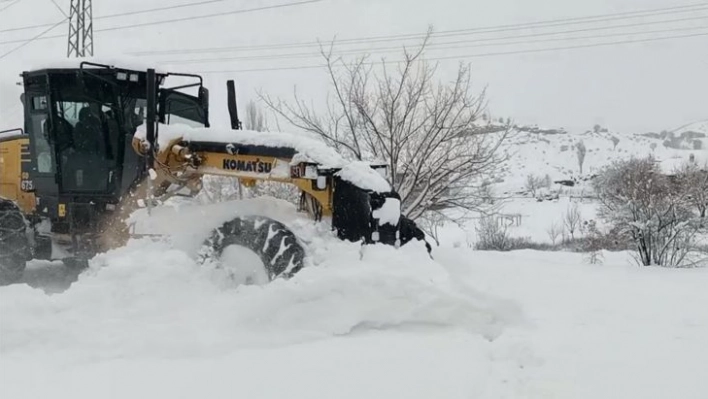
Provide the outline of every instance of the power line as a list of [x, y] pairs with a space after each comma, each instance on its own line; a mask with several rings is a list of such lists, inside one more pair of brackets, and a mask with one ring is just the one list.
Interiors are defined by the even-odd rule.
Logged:
[[65, 18], [70, 18], [70, 17], [59, 5], [56, 1], [57, 0], [51, 0], [51, 1], [59, 11], [63, 14]]
[[[510, 24], [467, 29], [447, 30], [432, 33], [431, 37], [444, 37], [502, 32], [535, 28], [544, 28], [589, 23], [606, 22], [631, 18], [666, 15], [678, 13], [700, 11], [708, 9], [708, 3], [690, 5], [650, 10], [618, 13], [587, 17], [579, 17], [550, 20], [518, 24]], [[271, 49], [311, 47], [319, 47], [322, 42], [316, 41], [308, 42], [295, 42], [246, 46], [235, 46], [206, 48], [141, 51], [128, 53], [134, 55], [149, 55], [201, 53], [242, 50]], [[349, 44], [394, 41], [402, 39], [421, 39], [425, 37], [426, 33], [411, 33], [407, 34], [372, 36], [338, 40], [338, 44]], [[661, 21], [649, 21], [639, 24], [668, 23]], [[675, 19], [667, 22], [676, 22], [682, 21], [686, 19]], [[692, 17], [688, 19], [696, 19], [705, 17]], [[636, 15], [651, 13], [656, 15]], [[600, 29], [610, 29], [613, 27], [604, 27]], [[627, 17], [630, 13], [633, 17]]]
[[1, 59], [29, 44], [36, 40], [38, 40], [45, 34], [54, 29], [69, 19], [67, 18], [66, 18], [43, 31], [34, 37], [32, 39], [28, 40], [7, 52], [0, 56], [0, 60]]
[[[653, 38], [608, 42], [569, 46], [510, 51], [455, 55], [426, 58], [427, 61], [438, 61], [454, 59], [480, 58], [498, 56], [526, 54], [548, 52], [587, 48], [639, 43], [667, 40], [696, 37], [704, 36], [708, 36], [708, 33], [698, 33], [694, 34], [678, 35]], [[327, 65], [301, 65], [301, 66], [247, 69], [199, 71], [193, 72], [202, 74], [258, 72], [309, 69], [316, 69], [325, 68]], [[382, 61], [364, 63], [365, 65], [388, 64], [397, 64], [404, 61]]]
[[0, 13], [2, 11], [4, 11], [9, 8], [21, 1], [22, 0], [7, 0], [2, 3], [6, 2], [10, 2], [11, 1], [11, 3], [4, 7], [0, 9]]
[[[302, 1], [285, 3], [268, 6], [264, 6], [227, 12], [211, 14], [199, 16], [187, 17], [168, 20], [149, 22], [122, 26], [99, 29], [94, 30], [94, 32], [101, 32], [126, 29], [151, 25], [155, 25], [193, 20], [230, 15], [268, 10], [289, 7], [293, 7], [313, 3], [320, 2], [324, 0], [306, 0]], [[26, 39], [1, 41], [0, 45], [5, 44], [25, 42]], [[63, 35], [53, 35], [40, 38], [35, 40], [41, 40], [59, 38], [63, 38]], [[63, 20], [58, 23], [64, 22]]]
[[[708, 29], [708, 25], [703, 27], [688, 27], [645, 31], [613, 33], [601, 35], [555, 38], [497, 43], [485, 43], [486, 40], [453, 41], [449, 42], [433, 43], [426, 45], [426, 50], [430, 49], [434, 51], [496, 46], [521, 45], [563, 41], [584, 40], [589, 40], [614, 37], [690, 31]], [[288, 58], [308, 58], [321, 57], [321, 53], [306, 52], [302, 53], [293, 53], [261, 55], [230, 57], [189, 59], [185, 59], [161, 61], [161, 63], [175, 65], [202, 63], [209, 62], [265, 60]], [[378, 48], [369, 48], [349, 49], [336, 53], [339, 55], [391, 52], [389, 51], [400, 50], [400, 47], [380, 47]], [[534, 35], [528, 35], [526, 36], [517, 36], [513, 38], [530, 37]]]
[[209, 14], [198, 16], [185, 17], [159, 21], [148, 22], [100, 29], [96, 32], [101, 32], [126, 29], [131, 28], [149, 26], [163, 24], [195, 20], [236, 14], [259, 11], [290, 7], [298, 6], [313, 3], [320, 2], [324, 0], [303, 0], [300, 1], [253, 8], [233, 11]]
[[[480, 34], [518, 30], [533, 27], [541, 28], [588, 23], [604, 22], [621, 19], [628, 19], [627, 15], [634, 15], [630, 18], [653, 16], [658, 16], [679, 13], [700, 11], [708, 8], [708, 3], [695, 4], [657, 9], [609, 14], [586, 17], [579, 17], [542, 21], [519, 24], [511, 24], [469, 29], [447, 30], [434, 33], [433, 36], [444, 37], [459, 36], [471, 34]], [[294, 47], [319, 46], [321, 42], [297, 42], [255, 46], [242, 46], [199, 49], [185, 49], [133, 52], [127, 54], [138, 55], [152, 55], [161, 54], [215, 52], [235, 50], [276, 49]], [[338, 44], [354, 44], [362, 42], [379, 42], [394, 41], [400, 39], [416, 39], [423, 38], [426, 34], [416, 33], [410, 34], [375, 36], [340, 40]], [[173, 20], [161, 21], [99, 29], [96, 32], [124, 29], [139, 26], [168, 23], [194, 19], [225, 15], [227, 13], [221, 13], [202, 16], [190, 17]], [[297, 3], [289, 3], [252, 9], [238, 10], [229, 13], [240, 13], [258, 11], [262, 9], [267, 9], [298, 5], [323, 0], [311, 0]], [[1, 41], [0, 44], [20, 43], [27, 39]], [[651, 21], [643, 24], [676, 22], [684, 19], [679, 19], [665, 22], [661, 21]], [[41, 38], [43, 40], [63, 37], [63, 35], [54, 35]], [[208, 0], [212, 2], [225, 0]], [[650, 13], [654, 15], [637, 15]], [[614, 27], [607, 27], [601, 29], [611, 29]], [[157, 9], [147, 10], [152, 11]]]
[[143, 10], [138, 10], [119, 13], [113, 14], [97, 17], [94, 19], [106, 19], [119, 17], [133, 15], [148, 13], [153, 12], [170, 10], [189, 7], [200, 6], [208, 4], [224, 2], [232, 1], [234, 0], [205, 0], [201, 1], [175, 5], [155, 8]]
[[[154, 8], [150, 9], [125, 12], [94, 17], [95, 20], [100, 19], [107, 19], [125, 16], [147, 13], [153, 12], [170, 10], [174, 9], [197, 6], [214, 3], [230, 1], [234, 0], [206, 0], [197, 2]], [[45, 23], [41, 24], [9, 28], [0, 30], [0, 32], [18, 31], [38, 28], [52, 25], [54, 23]], [[14, 0], [7, 0], [12, 1]]]
[[[566, 37], [534, 40], [530, 41], [502, 42], [504, 43], [487, 43], [512, 39], [516, 39], [572, 33], [606, 29], [607, 27], [554, 32], [546, 32], [542, 33], [488, 38], [483, 39], [459, 40], [443, 42], [433, 42], [426, 45], [426, 49], [431, 48], [438, 50], [445, 49], [472, 47], [486, 47], [498, 45], [503, 46], [514, 44], [527, 44], [571, 40], [596, 39], [606, 37], [615, 37], [629, 35], [641, 35], [646, 34], [676, 32], [708, 28], [708, 26], [698, 27], [689, 27], [629, 32], [612, 33], [601, 35]], [[319, 52], [268, 54], [228, 57], [170, 60], [161, 62], [178, 64], [183, 63], [192, 63], [216, 61], [225, 61], [259, 59], [273, 59], [293, 57], [298, 58], [305, 57], [322, 56]], [[337, 53], [344, 54], [376, 52], [395, 50], [401, 50], [400, 46], [394, 47], [363, 48], [342, 50]], [[461, 44], [465, 46], [448, 47], [448, 46], [449, 45]], [[633, 24], [625, 26], [636, 26], [641, 24]], [[470, 45], [470, 43], [482, 43], [475, 45]], [[708, 16], [702, 18], [708, 18]]]
[[[115, 18], [134, 15], [177, 9], [181, 8], [201, 6], [208, 4], [232, 1], [234, 0], [204, 0], [201, 1], [177, 5], [154, 8], [150, 9], [130, 11], [94, 17], [94, 20]], [[18, 31], [38, 28], [52, 25], [54, 23], [45, 23], [41, 24], [2, 29], [0, 32]], [[311, 3], [323, 1], [324, 0], [313, 0], [309, 1], [304, 1], [300, 3]], [[221, 15], [228, 15], [230, 12], [214, 14], [212, 16]], [[273, 8], [278, 8], [284, 5], [277, 5]]]

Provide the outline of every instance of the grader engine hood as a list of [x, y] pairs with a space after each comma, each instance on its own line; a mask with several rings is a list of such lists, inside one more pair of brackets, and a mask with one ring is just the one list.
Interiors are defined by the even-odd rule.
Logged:
[[[379, 242], [395, 245], [400, 243], [399, 225], [400, 219], [400, 199], [380, 172], [382, 168], [376, 168], [365, 162], [349, 162], [330, 147], [318, 140], [303, 134], [299, 135], [285, 133], [226, 130], [211, 128], [194, 128], [184, 125], [168, 125], [158, 124], [155, 145], [155, 186], [169, 186], [196, 187], [195, 182], [205, 175], [217, 175], [237, 178], [245, 185], [256, 184], [258, 180], [283, 182], [295, 185], [303, 192], [304, 203], [309, 201], [309, 209], [318, 220], [321, 216], [332, 217], [332, 225], [340, 238], [352, 241]], [[146, 126], [142, 124], [133, 138], [133, 147], [143, 156], [150, 150]]]

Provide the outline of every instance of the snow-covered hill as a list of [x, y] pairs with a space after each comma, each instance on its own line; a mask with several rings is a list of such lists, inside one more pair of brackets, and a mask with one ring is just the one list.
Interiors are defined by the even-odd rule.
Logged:
[[[630, 135], [599, 128], [581, 133], [570, 133], [560, 129], [539, 129], [517, 125], [512, 131], [504, 150], [509, 154], [509, 161], [503, 166], [504, 174], [496, 179], [496, 183], [502, 183], [498, 187], [505, 191], [515, 192], [524, 188], [528, 175], [534, 175], [542, 178], [548, 175], [552, 181], [573, 180], [580, 183], [598, 172], [605, 166], [615, 161], [635, 157], [643, 157], [651, 155], [661, 162], [662, 168], [669, 173], [677, 166], [693, 157], [700, 164], [708, 162], [708, 120], [688, 125], [669, 132]], [[581, 174], [578, 158], [578, 146], [584, 146], [586, 151]]]
[[[654, 156], [666, 173], [671, 173], [678, 167], [692, 159], [700, 165], [708, 164], [708, 120], [680, 127], [671, 131], [630, 135], [616, 132], [597, 126], [582, 133], [569, 132], [561, 128], [515, 125], [501, 149], [508, 159], [500, 167], [500, 172], [489, 178], [491, 193], [500, 200], [493, 209], [500, 224], [505, 225], [511, 236], [525, 238], [533, 242], [552, 243], [550, 229], [564, 230], [564, 215], [577, 206], [582, 222], [593, 220], [601, 226], [601, 221], [597, 220], [597, 207], [592, 186], [592, 178], [606, 166], [613, 162], [636, 157]], [[449, 223], [439, 231], [440, 245], [455, 246], [473, 246], [477, 241], [479, 217], [473, 214], [464, 221], [454, 215], [455, 223]], [[530, 176], [538, 179], [539, 186], [534, 194], [527, 184]], [[578, 149], [582, 145], [585, 149], [582, 173], [579, 166]], [[502, 126], [491, 123], [484, 128], [494, 131], [502, 130]]]

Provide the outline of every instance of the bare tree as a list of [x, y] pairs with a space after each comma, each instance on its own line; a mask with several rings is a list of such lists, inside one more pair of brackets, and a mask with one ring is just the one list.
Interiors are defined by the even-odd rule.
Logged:
[[479, 222], [475, 228], [477, 233], [477, 241], [475, 244], [475, 249], [480, 250], [507, 251], [512, 250], [513, 241], [508, 232], [508, 225], [501, 221], [496, 217], [492, 215], [480, 217]]
[[571, 239], [575, 239], [574, 234], [577, 231], [581, 224], [581, 216], [578, 204], [574, 202], [568, 209], [564, 216], [563, 221], [565, 227], [567, 231], [570, 235]]
[[324, 112], [317, 112], [295, 93], [294, 104], [274, 100], [267, 96], [261, 96], [267, 105], [292, 125], [319, 136], [342, 153], [357, 160], [376, 159], [386, 161], [390, 172], [388, 178], [393, 187], [401, 196], [404, 215], [415, 220], [427, 211], [454, 207], [469, 210], [477, 210], [489, 202], [483, 183], [485, 177], [493, 174], [501, 164], [503, 157], [499, 148], [509, 131], [489, 133], [478, 127], [477, 122], [484, 107], [484, 93], [473, 95], [469, 65], [461, 65], [454, 80], [449, 84], [435, 83], [436, 68], [421, 58], [427, 39], [415, 53], [404, 49], [403, 60], [395, 69], [383, 62], [380, 66], [368, 61], [367, 55], [349, 63], [333, 56], [331, 50], [322, 52], [333, 93]]
[[558, 238], [562, 234], [563, 230], [561, 226], [554, 222], [551, 225], [546, 231], [550, 240], [551, 240], [552, 244], [555, 245]]
[[203, 185], [198, 197], [197, 198], [203, 203], [217, 203], [240, 199], [242, 199], [242, 190], [238, 179], [221, 176], [205, 176], [202, 180]]
[[532, 197], [536, 197], [537, 191], [544, 185], [544, 181], [542, 178], [532, 175], [528, 175], [527, 178], [525, 186], [526, 190], [531, 193]]
[[674, 174], [676, 176], [682, 192], [686, 193], [686, 201], [696, 209], [701, 218], [706, 218], [708, 203], [708, 163], [702, 169], [695, 162], [688, 162], [679, 167]]
[[255, 185], [247, 189], [248, 197], [252, 198], [266, 196], [284, 200], [297, 205], [300, 201], [301, 196], [301, 192], [299, 188], [291, 184], [272, 181], [260, 181]]
[[579, 166], [579, 172], [582, 176], [583, 172], [583, 167], [585, 158], [587, 151], [587, 149], [583, 141], [580, 141], [576, 146], [576, 153]]
[[705, 230], [705, 226], [696, 215], [687, 199], [687, 194], [681, 190], [683, 186], [662, 173], [654, 159], [650, 157], [615, 162], [604, 170], [594, 182], [601, 204], [599, 215], [614, 227], [621, 234], [627, 235], [635, 244], [639, 263], [646, 266], [657, 265], [672, 267], [691, 266], [706, 260], [693, 250], [697, 239]]
[[265, 114], [261, 108], [252, 100], [247, 103], [246, 108], [246, 113], [245, 122], [246, 130], [259, 131], [268, 131], [267, 120]]
[[616, 149], [617, 145], [619, 144], [620, 140], [618, 137], [612, 135], [611, 140], [613, 144], [613, 149], [617, 150]]
[[419, 227], [435, 241], [437, 246], [441, 245], [440, 244], [439, 235], [440, 237], [440, 230], [448, 219], [445, 215], [439, 212], [431, 211], [427, 212], [419, 218]]

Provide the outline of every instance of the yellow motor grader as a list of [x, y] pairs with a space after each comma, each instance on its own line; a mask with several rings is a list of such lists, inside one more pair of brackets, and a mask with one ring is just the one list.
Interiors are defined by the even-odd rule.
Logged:
[[[400, 198], [384, 178], [386, 168], [359, 162], [349, 163], [321, 142], [302, 135], [243, 131], [239, 121], [233, 80], [226, 83], [231, 129], [213, 129], [209, 121], [209, 92], [199, 75], [163, 72], [150, 68], [127, 68], [99, 62], [77, 60], [73, 65], [51, 66], [22, 73], [24, 117], [24, 128], [0, 132], [0, 284], [9, 284], [21, 278], [27, 261], [34, 259], [61, 260], [70, 265], [81, 266], [97, 253], [125, 245], [131, 236], [125, 221], [134, 210], [173, 195], [197, 195], [202, 188], [202, 178], [206, 175], [230, 176], [248, 187], [264, 180], [296, 185], [301, 194], [299, 208], [316, 220], [328, 219], [340, 239], [368, 244], [379, 243], [400, 246], [413, 239], [423, 239], [423, 234], [414, 224], [400, 214]], [[239, 217], [225, 222], [205, 238], [199, 260], [218, 258], [227, 246], [238, 245], [251, 249], [261, 258], [270, 278], [291, 276], [301, 268], [306, 255], [296, 236], [283, 224], [265, 216]], [[171, 79], [181, 81], [180, 85], [168, 87], [166, 82]]]

